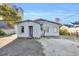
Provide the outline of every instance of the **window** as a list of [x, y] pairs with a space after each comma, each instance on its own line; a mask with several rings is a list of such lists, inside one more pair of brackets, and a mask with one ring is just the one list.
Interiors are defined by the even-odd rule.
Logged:
[[21, 33], [24, 33], [24, 26], [21, 26]]

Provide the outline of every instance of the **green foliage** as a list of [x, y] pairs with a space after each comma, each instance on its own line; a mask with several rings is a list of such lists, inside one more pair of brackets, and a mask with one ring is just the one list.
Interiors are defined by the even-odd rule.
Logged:
[[3, 36], [7, 34], [1, 29], [0, 30], [0, 36]]
[[60, 29], [59, 31], [60, 35], [69, 35], [69, 33], [67, 29]]
[[22, 21], [22, 19], [19, 15], [18, 17], [18, 13], [17, 10], [12, 9], [9, 5], [10, 4], [5, 3], [2, 5], [0, 5], [0, 16], [2, 16], [6, 22], [10, 27], [15, 27], [13, 26], [17, 23], [16, 22]]

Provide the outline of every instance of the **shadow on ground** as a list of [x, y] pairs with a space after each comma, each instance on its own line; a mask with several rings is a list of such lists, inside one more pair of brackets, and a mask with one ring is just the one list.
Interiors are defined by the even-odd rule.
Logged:
[[17, 39], [15, 40], [9, 44], [4, 47], [0, 49], [0, 56], [44, 56], [43, 49], [41, 43], [38, 42], [34, 39]]

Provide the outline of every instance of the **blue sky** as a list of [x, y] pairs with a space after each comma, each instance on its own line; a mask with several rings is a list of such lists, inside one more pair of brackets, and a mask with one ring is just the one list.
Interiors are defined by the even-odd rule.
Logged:
[[[39, 18], [43, 18], [48, 20], [52, 20], [51, 21], [55, 18], [57, 17], [60, 18], [60, 23], [70, 24], [70, 23], [75, 21], [78, 20], [79, 20], [79, 14], [75, 15], [74, 14], [79, 13], [79, 4], [77, 3], [17, 3], [12, 5], [16, 5], [17, 7], [21, 7], [24, 11], [24, 17], [25, 21], [27, 19], [32, 19], [33, 20]], [[75, 16], [72, 16], [70, 15], [74, 15]]]

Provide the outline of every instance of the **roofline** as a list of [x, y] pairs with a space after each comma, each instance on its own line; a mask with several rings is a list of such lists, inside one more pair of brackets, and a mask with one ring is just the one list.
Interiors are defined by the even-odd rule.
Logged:
[[51, 23], [55, 23], [55, 24], [63, 26], [62, 25], [62, 24], [55, 22], [47, 20], [41, 19], [42, 18], [34, 20], [35, 21], [41, 21], [39, 20], [44, 21], [46, 21]]
[[[15, 23], [18, 24], [25, 22], [33, 22], [39, 24], [41, 23], [35, 21], [39, 21], [41, 19], [38, 19], [34, 20], [26, 20]], [[51, 21], [42, 19], [41, 21], [45, 21], [56, 24], [60, 26], [62, 26], [62, 24]]]
[[40, 24], [40, 23], [32, 21], [33, 20], [25, 20], [23, 21], [18, 22], [15, 24], [18, 24], [26, 22], [33, 22], [39, 24]]

